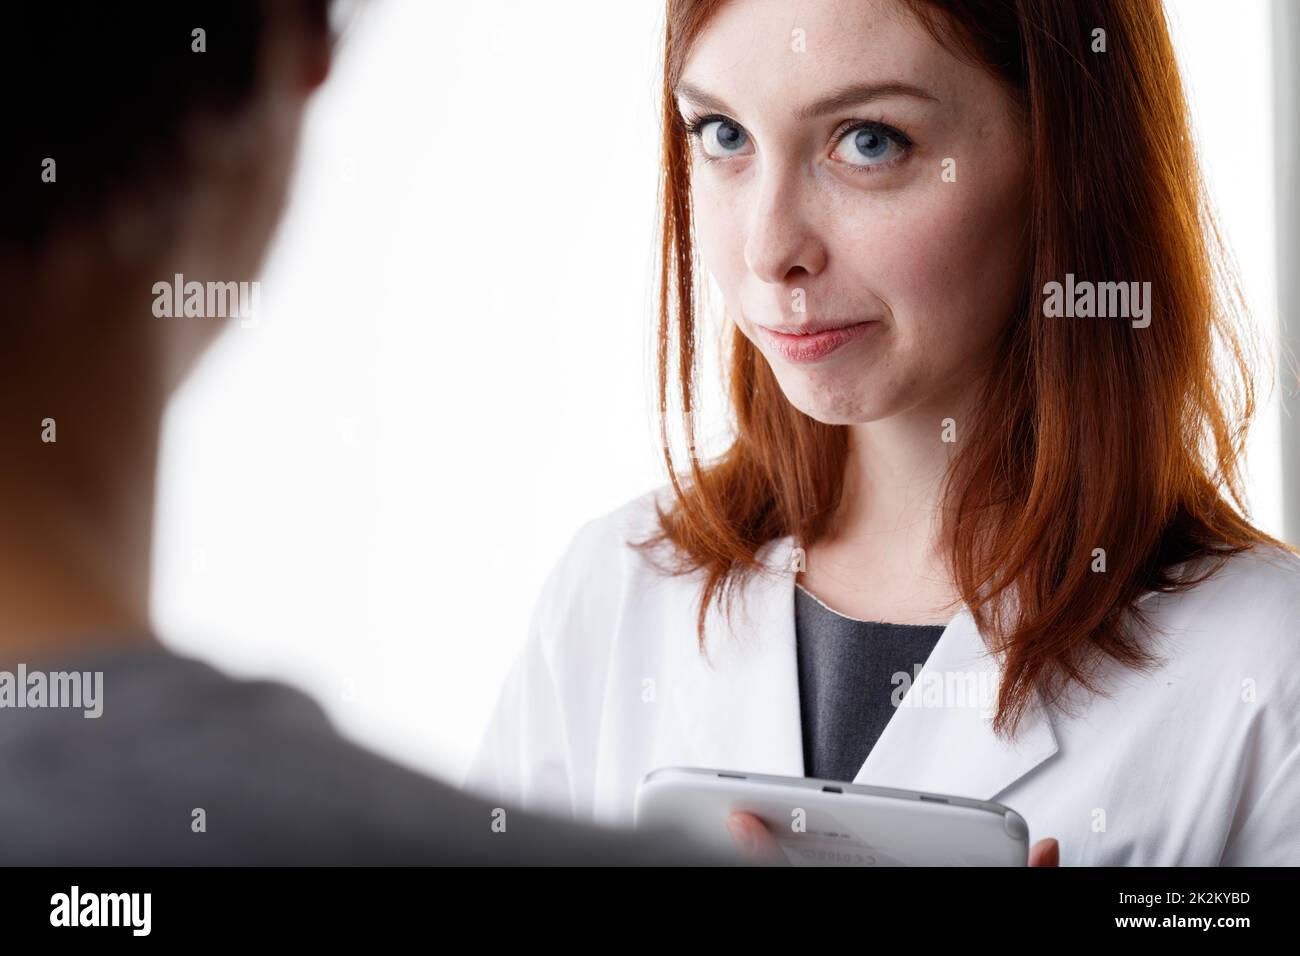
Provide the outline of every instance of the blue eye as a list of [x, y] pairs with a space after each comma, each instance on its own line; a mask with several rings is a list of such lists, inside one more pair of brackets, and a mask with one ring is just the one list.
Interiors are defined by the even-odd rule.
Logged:
[[847, 131], [836, 146], [833, 155], [841, 161], [854, 166], [864, 167], [886, 165], [904, 153], [912, 143], [902, 134], [879, 123], [862, 124]]
[[723, 158], [742, 154], [749, 143], [749, 138], [744, 129], [733, 122], [721, 117], [707, 117], [688, 122], [686, 128], [688, 133], [697, 138], [704, 153], [711, 158]]

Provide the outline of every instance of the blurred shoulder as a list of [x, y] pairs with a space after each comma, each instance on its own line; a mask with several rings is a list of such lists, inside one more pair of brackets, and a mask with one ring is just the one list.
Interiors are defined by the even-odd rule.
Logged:
[[1208, 567], [1215, 570], [1193, 587], [1181, 593], [1159, 597], [1167, 623], [1189, 638], [1184, 647], [1211, 656], [1220, 666], [1232, 664], [1281, 678], [1291, 691], [1300, 692], [1300, 556], [1272, 545], [1259, 545], [1224, 559], [1203, 559], [1187, 569], [1188, 576], [1199, 577]]
[[670, 511], [674, 500], [672, 484], [666, 483], [643, 492], [615, 507], [585, 521], [571, 536], [556, 569], [563, 576], [579, 575], [588, 582], [594, 579], [609, 581], [610, 577], [659, 573], [658, 565], [669, 561], [673, 555], [667, 543], [641, 550], [635, 545], [652, 540], [660, 530], [659, 514]]
[[644, 492], [582, 523], [573, 533], [546, 578], [536, 609], [536, 622], [541, 628], [544, 645], [588, 643], [579, 636], [609, 640], [634, 607], [643, 610], [647, 602], [678, 602], [681, 587], [690, 587], [684, 577], [672, 573], [673, 547], [664, 541], [641, 549], [634, 545], [653, 539], [659, 529], [658, 509], [667, 512], [675, 496], [671, 484], [665, 484]]
[[590, 519], [580, 526], [578, 537], [607, 544], [612, 539], [642, 539], [654, 533], [659, 527], [659, 513], [670, 511], [674, 501], [674, 492], [671, 483], [665, 483], [642, 492], [611, 509]]
[[[1222, 560], [1211, 574], [1186, 593], [1187, 603], [1202, 612], [1227, 614], [1236, 622], [1270, 621], [1280, 625], [1289, 625], [1293, 632], [1300, 627], [1300, 617], [1295, 616], [1300, 607], [1300, 556], [1281, 548], [1261, 544]], [[1194, 575], [1201, 573], [1202, 569], [1216, 566], [1210, 559], [1202, 559], [1205, 563], [1188, 570]]]

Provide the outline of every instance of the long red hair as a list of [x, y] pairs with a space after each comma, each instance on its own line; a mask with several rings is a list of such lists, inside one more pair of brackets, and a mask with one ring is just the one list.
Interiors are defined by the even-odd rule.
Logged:
[[[933, 37], [1001, 78], [1015, 98], [1024, 122], [1031, 182], [1029, 241], [1022, 294], [977, 407], [992, 411], [969, 425], [945, 477], [942, 537], [953, 581], [1003, 670], [993, 729], [1013, 736], [1036, 687], [1053, 704], [1074, 681], [1096, 692], [1095, 667], [1107, 657], [1140, 669], [1156, 663], [1134, 625], [1151, 626], [1134, 601], [1144, 592], [1185, 590], [1212, 574], [1228, 556], [1261, 544], [1297, 552], [1249, 523], [1241, 481], [1246, 429], [1257, 407], [1252, 375], [1259, 343], [1242, 335], [1243, 302], [1203, 191], [1179, 75], [1160, 0], [906, 0]], [[673, 574], [703, 571], [698, 640], [704, 651], [706, 610], [715, 600], [729, 606], [737, 588], [761, 567], [755, 556], [765, 542], [790, 534], [806, 549], [824, 535], [839, 502], [848, 450], [847, 429], [808, 418], [786, 399], [761, 353], [733, 326], [727, 360], [735, 439], [719, 458], [703, 463], [692, 453], [687, 474], [676, 471], [669, 430], [674, 399], [691, 449], [695, 445], [698, 273], [692, 239], [690, 152], [674, 94], [692, 43], [725, 0], [667, 0], [664, 62], [657, 401], [664, 457], [676, 496], [653, 537], [635, 544], [646, 552], [670, 541]], [[1067, 274], [1151, 280], [1151, 326], [1134, 330], [1128, 323], [1045, 318], [1037, 291]], [[1178, 577], [1175, 566], [1202, 557], [1214, 558], [1200, 577]], [[1107, 31], [1104, 56], [1089, 50], [1097, 27]], [[1106, 573], [1093, 573], [1094, 548], [1105, 548]], [[1097, 148], [1119, 130], [1123, 149]]]

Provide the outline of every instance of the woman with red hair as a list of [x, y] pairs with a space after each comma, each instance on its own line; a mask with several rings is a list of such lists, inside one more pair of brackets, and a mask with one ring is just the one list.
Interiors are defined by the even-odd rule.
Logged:
[[[468, 784], [579, 818], [627, 822], [639, 780], [656, 767], [677, 765], [838, 779], [1000, 801], [1025, 817], [1042, 863], [1057, 838], [1062, 864], [1300, 864], [1300, 558], [1249, 522], [1240, 483], [1245, 429], [1254, 412], [1253, 348], [1205, 199], [1175, 59], [1159, 0], [820, 0], [668, 0], [666, 16], [658, 394], [669, 483], [582, 527], [545, 585], [526, 650], [512, 673]], [[730, 442], [711, 459], [694, 453], [703, 272], [712, 277], [727, 316]], [[683, 423], [689, 462], [673, 454], [672, 421]], [[737, 838], [753, 837], [754, 818], [736, 817]]]

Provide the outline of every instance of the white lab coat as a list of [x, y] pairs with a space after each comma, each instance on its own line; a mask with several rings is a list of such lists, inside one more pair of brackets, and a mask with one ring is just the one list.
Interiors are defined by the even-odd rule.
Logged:
[[[853, 781], [999, 801], [1022, 814], [1033, 839], [1058, 837], [1063, 865], [1300, 865], [1300, 558], [1272, 549], [1234, 557], [1213, 577], [1182, 595], [1146, 594], [1141, 600], [1158, 632], [1149, 635], [1164, 663], [1145, 675], [1110, 664], [1103, 673], [1109, 699], [1072, 694], [1070, 715], [1036, 703], [1012, 746], [993, 735], [985, 700], [935, 690], [977, 675], [995, 690], [997, 673], [966, 607], [951, 621]], [[699, 576], [669, 577], [622, 543], [653, 530], [652, 498], [669, 501], [666, 485], [582, 526], [543, 586], [524, 650], [511, 671], [465, 785], [498, 801], [600, 823], [630, 824], [636, 787], [645, 773], [662, 766], [690, 766], [798, 776], [804, 775], [794, 627], [793, 538], [773, 539], [758, 554], [767, 570], [740, 593], [734, 636], [728, 637], [716, 605], [706, 624], [712, 668], [696, 649]]]

